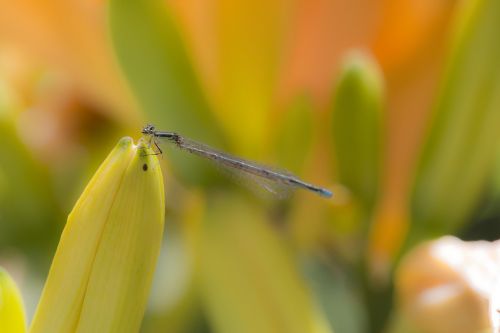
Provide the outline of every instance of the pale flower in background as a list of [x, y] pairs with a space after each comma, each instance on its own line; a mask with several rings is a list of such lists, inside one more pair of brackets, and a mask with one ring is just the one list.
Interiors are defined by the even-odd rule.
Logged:
[[421, 331], [426, 333], [441, 332], [469, 333], [489, 331], [493, 326], [498, 333], [500, 314], [500, 290], [499, 286], [500, 268], [500, 241], [491, 242], [483, 241], [466, 242], [450, 236], [446, 236], [418, 247], [405, 257], [396, 275], [396, 290], [403, 313], [407, 320]]

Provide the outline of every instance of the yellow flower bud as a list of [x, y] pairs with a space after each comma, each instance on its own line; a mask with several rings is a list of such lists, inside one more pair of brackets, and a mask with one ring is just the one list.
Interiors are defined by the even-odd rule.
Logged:
[[0, 332], [7, 333], [24, 333], [26, 330], [26, 324], [24, 309], [21, 297], [18, 288], [7, 272], [0, 268]]
[[138, 332], [143, 316], [162, 239], [164, 216], [164, 191], [162, 175], [157, 157], [141, 141], [136, 147], [131, 138], [126, 137], [121, 140], [100, 167], [89, 183], [70, 214], [58, 246], [31, 328], [32, 333], [47, 332]]

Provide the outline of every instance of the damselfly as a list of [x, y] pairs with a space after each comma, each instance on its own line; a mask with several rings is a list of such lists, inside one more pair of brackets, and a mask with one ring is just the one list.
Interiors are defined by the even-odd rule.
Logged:
[[[180, 149], [196, 155], [210, 160], [225, 167], [251, 175], [255, 178], [260, 178], [269, 182], [278, 184], [283, 187], [290, 188], [299, 188], [311, 191], [321, 196], [328, 198], [332, 196], [332, 192], [326, 189], [313, 185], [301, 180], [296, 176], [289, 172], [277, 171], [272, 168], [260, 164], [236, 157], [230, 155], [205, 145], [182, 136], [174, 132], [157, 131], [153, 125], [146, 125], [142, 130], [142, 134], [150, 136], [152, 142], [161, 155], [162, 151], [158, 145], [157, 141], [164, 140], [173, 144]], [[274, 193], [270, 187], [263, 185], [268, 190]]]

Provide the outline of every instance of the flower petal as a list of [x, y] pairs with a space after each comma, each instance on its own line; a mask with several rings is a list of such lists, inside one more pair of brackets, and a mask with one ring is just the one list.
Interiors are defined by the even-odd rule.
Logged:
[[81, 330], [87, 332], [134, 332], [138, 330], [143, 315], [162, 238], [164, 214], [164, 193], [162, 176], [157, 158], [141, 143], [136, 147], [130, 138], [123, 138], [97, 171], [70, 214], [55, 255], [43, 293], [31, 328], [31, 332], [71, 332]]

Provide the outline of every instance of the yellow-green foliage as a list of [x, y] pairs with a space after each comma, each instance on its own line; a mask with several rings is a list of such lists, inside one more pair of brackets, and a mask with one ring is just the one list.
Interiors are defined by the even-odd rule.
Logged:
[[200, 259], [201, 271], [201, 285], [203, 297], [217, 332], [224, 333], [238, 332], [245, 333], [259, 332], [264, 333], [327, 333], [331, 331], [322, 315], [315, 306], [307, 289], [297, 271], [292, 259], [281, 241], [266, 222], [264, 217], [250, 205], [234, 196], [214, 199], [212, 213], [207, 216], [201, 243]]

